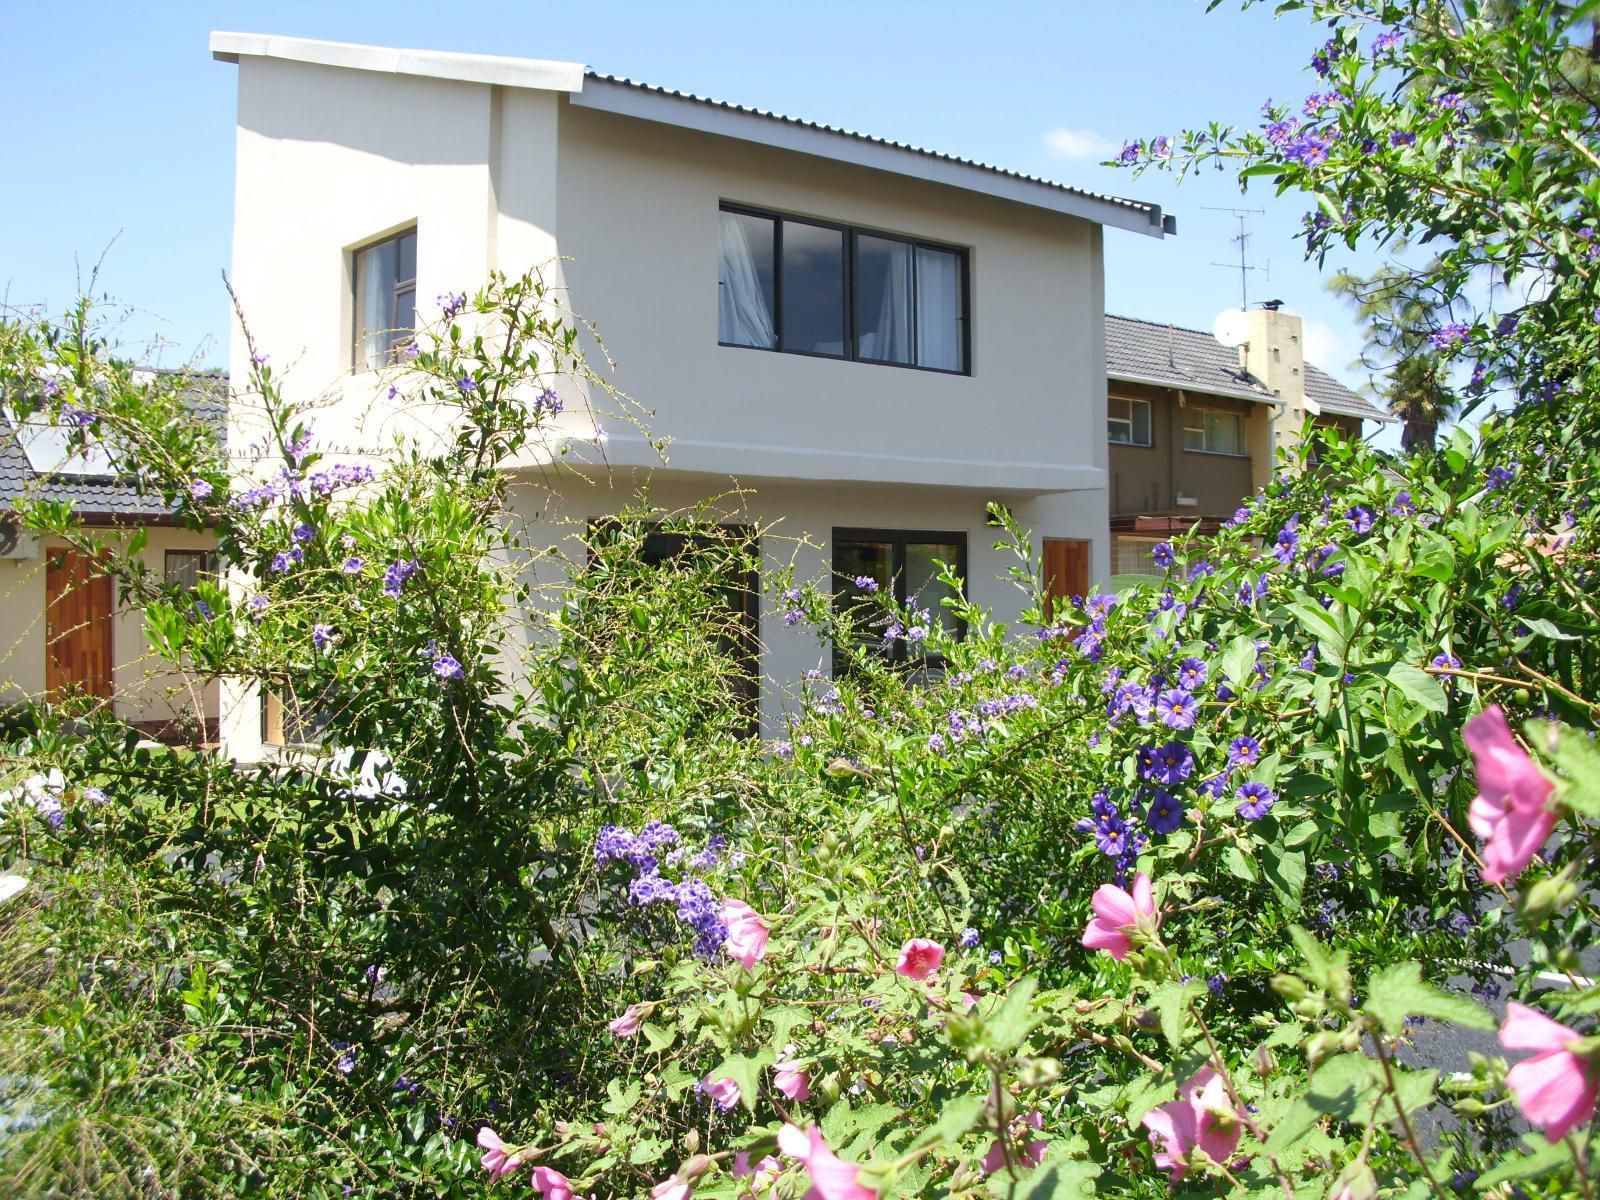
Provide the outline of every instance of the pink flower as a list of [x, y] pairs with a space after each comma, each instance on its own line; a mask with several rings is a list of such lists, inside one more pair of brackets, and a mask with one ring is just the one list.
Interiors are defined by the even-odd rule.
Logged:
[[781, 1163], [776, 1157], [769, 1155], [764, 1157], [753, 1166], [751, 1166], [749, 1152], [740, 1151], [735, 1154], [732, 1175], [736, 1178], [744, 1178], [752, 1175], [775, 1174], [781, 1168]]
[[787, 1125], [779, 1132], [778, 1141], [780, 1151], [798, 1160], [805, 1166], [812, 1184], [805, 1200], [876, 1200], [875, 1190], [861, 1184], [857, 1165], [841, 1159], [828, 1148], [819, 1129], [812, 1125], [805, 1133], [793, 1125]]
[[1529, 1123], [1544, 1130], [1549, 1142], [1559, 1142], [1571, 1128], [1592, 1119], [1600, 1086], [1586, 1061], [1566, 1048], [1581, 1037], [1577, 1032], [1519, 1003], [1511, 1002], [1498, 1036], [1506, 1049], [1536, 1051], [1533, 1056], [1515, 1065], [1507, 1074], [1507, 1083]]
[[573, 1194], [569, 1179], [559, 1172], [549, 1167], [541, 1166], [533, 1168], [531, 1183], [541, 1194], [544, 1200], [573, 1200]]
[[702, 1080], [702, 1091], [723, 1111], [729, 1111], [739, 1104], [741, 1097], [741, 1090], [737, 1082], [729, 1077], [714, 1081], [708, 1076]]
[[1146, 1114], [1142, 1123], [1149, 1132], [1150, 1141], [1157, 1149], [1155, 1160], [1157, 1167], [1168, 1170], [1173, 1180], [1179, 1179], [1188, 1170], [1190, 1153], [1198, 1146], [1213, 1162], [1226, 1162], [1239, 1142], [1240, 1128], [1229, 1103], [1221, 1076], [1208, 1065], [1196, 1073], [1180, 1091], [1178, 1098]]
[[925, 980], [941, 965], [945, 950], [940, 943], [928, 939], [913, 938], [903, 944], [895, 970], [898, 974], [917, 982]]
[[676, 1175], [655, 1185], [651, 1190], [652, 1200], [688, 1200], [691, 1190], [689, 1183]]
[[790, 1060], [781, 1060], [774, 1064], [776, 1089], [793, 1102], [802, 1102], [810, 1097], [808, 1075]]
[[1521, 872], [1548, 838], [1558, 818], [1544, 806], [1555, 786], [1516, 742], [1501, 708], [1492, 705], [1466, 723], [1462, 734], [1475, 760], [1479, 792], [1469, 808], [1469, 826], [1485, 842], [1483, 879], [1496, 884]]
[[722, 919], [728, 930], [724, 946], [731, 957], [737, 960], [748, 970], [765, 955], [770, 928], [759, 914], [742, 901], [729, 898], [722, 901]]
[[1146, 873], [1140, 872], [1135, 876], [1132, 894], [1111, 884], [1101, 885], [1093, 895], [1091, 903], [1096, 916], [1088, 923], [1080, 943], [1088, 949], [1105, 949], [1115, 960], [1122, 961], [1133, 946], [1128, 932], [1136, 929], [1152, 934], [1159, 924], [1154, 908], [1151, 880]]
[[[1043, 1161], [1048, 1145], [1047, 1141], [1039, 1140], [1027, 1144], [1018, 1152], [1014, 1151], [1015, 1164], [1019, 1167], [1030, 1168], [1038, 1165]], [[996, 1139], [981, 1162], [982, 1169], [989, 1174], [995, 1174], [1006, 1167], [1006, 1152], [1001, 1140]], [[1037, 1130], [1042, 1129], [1043, 1115], [1036, 1111], [1023, 1118], [1024, 1126]]]
[[630, 1005], [622, 1016], [609, 1022], [608, 1029], [616, 1037], [633, 1037], [639, 1032], [644, 1021], [655, 1007], [654, 1003], [646, 1002]]
[[479, 1130], [476, 1141], [478, 1146], [485, 1151], [481, 1159], [481, 1166], [490, 1173], [490, 1182], [497, 1182], [501, 1177], [514, 1171], [521, 1165], [519, 1153], [509, 1152], [507, 1146], [491, 1127], [486, 1126]]

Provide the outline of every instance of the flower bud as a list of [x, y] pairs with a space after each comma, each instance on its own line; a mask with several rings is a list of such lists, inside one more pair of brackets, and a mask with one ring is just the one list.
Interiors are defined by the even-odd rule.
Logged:
[[697, 1130], [691, 1127], [685, 1133], [683, 1139], [683, 1144], [685, 1149], [691, 1156], [698, 1152], [700, 1144], [700, 1138]]
[[1273, 977], [1270, 984], [1274, 992], [1292, 1002], [1303, 999], [1307, 995], [1308, 989], [1304, 981], [1298, 976], [1286, 974], [1281, 974]]
[[1252, 1057], [1252, 1070], [1258, 1076], [1264, 1078], [1269, 1076], [1277, 1069], [1277, 1060], [1268, 1045], [1263, 1044], [1257, 1047]]
[[[1530, 924], [1542, 921], [1560, 908], [1564, 889], [1560, 880], [1556, 878], [1546, 878], [1538, 881], [1519, 896], [1518, 911], [1524, 922]], [[1576, 894], [1575, 889], [1571, 889], [1567, 904]]]
[[1478, 1116], [1484, 1112], [1486, 1107], [1481, 1101], [1470, 1097], [1465, 1097], [1455, 1101], [1452, 1105], [1454, 1111], [1458, 1116], [1471, 1117]]
[[1314, 1065], [1341, 1051], [1341, 1035], [1335, 1031], [1327, 1030], [1318, 1033], [1306, 1043], [1305, 1050], [1309, 1064]]
[[692, 1181], [704, 1174], [712, 1167], [713, 1163], [709, 1157], [701, 1154], [695, 1154], [681, 1166], [678, 1173], [686, 1180]]
[[1058, 1059], [1045, 1057], [1027, 1060], [1022, 1066], [1019, 1076], [1023, 1088], [1043, 1087], [1055, 1082], [1061, 1077], [1062, 1067]]

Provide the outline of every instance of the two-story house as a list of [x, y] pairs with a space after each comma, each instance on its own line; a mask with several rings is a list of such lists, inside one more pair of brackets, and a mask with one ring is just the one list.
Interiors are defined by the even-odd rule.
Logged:
[[[596, 446], [592, 395], [566, 396], [567, 455], [530, 458], [516, 501], [530, 544], [558, 544], [581, 560], [584, 525], [617, 510], [648, 479], [652, 503], [674, 509], [741, 485], [725, 519], [776, 531], [766, 561], [841, 591], [862, 574], [938, 610], [933, 562], [961, 563], [973, 598], [1010, 619], [1021, 604], [985, 520], [987, 502], [1005, 502], [1077, 589], [1109, 572], [1103, 241], [1106, 228], [1160, 238], [1174, 227], [1156, 206], [1085, 191], [898, 143], [594, 73], [575, 63], [379, 48], [249, 34], [213, 33], [213, 55], [238, 66], [237, 163], [232, 281], [255, 340], [302, 390], [325, 387], [369, 407], [392, 330], [437, 318], [439, 295], [473, 289], [494, 269], [516, 274], [541, 264], [578, 313], [598, 323], [620, 388], [653, 411], [652, 432], [672, 438], [665, 464], [640, 431], [617, 423]], [[786, 626], [766, 599], [758, 621], [765, 729], [781, 728], [788, 682], [830, 665], [830, 651], [806, 625]], [[234, 753], [259, 752], [262, 727], [251, 695], [232, 696], [224, 736]], [[241, 378], [248, 350], [236, 334], [231, 353]], [[582, 475], [564, 465], [580, 458], [606, 466]], [[323, 427], [318, 435], [349, 442], [354, 432]]]
[[1273, 302], [1238, 316], [1239, 345], [1223, 345], [1212, 333], [1118, 316], [1106, 317], [1111, 574], [1152, 573], [1149, 551], [1156, 542], [1196, 526], [1211, 532], [1271, 476], [1276, 449], [1293, 446], [1306, 422], [1336, 426], [1348, 435], [1360, 437], [1364, 422], [1388, 422], [1394, 419], [1304, 359], [1302, 320]]

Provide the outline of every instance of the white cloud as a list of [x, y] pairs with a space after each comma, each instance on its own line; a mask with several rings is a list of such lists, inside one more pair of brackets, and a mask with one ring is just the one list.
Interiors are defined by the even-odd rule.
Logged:
[[1062, 127], [1045, 132], [1043, 139], [1047, 151], [1052, 157], [1066, 159], [1083, 159], [1104, 160], [1114, 156], [1120, 147], [1092, 130], [1075, 130]]
[[1303, 347], [1305, 360], [1336, 376], [1346, 376], [1349, 372], [1350, 362], [1353, 356], [1338, 333], [1327, 324], [1319, 320], [1304, 318], [1303, 323]]

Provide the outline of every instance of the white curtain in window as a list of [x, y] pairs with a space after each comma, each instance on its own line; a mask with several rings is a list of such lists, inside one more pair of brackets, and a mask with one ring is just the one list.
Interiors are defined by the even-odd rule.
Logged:
[[357, 277], [357, 321], [358, 347], [363, 366], [376, 367], [384, 364], [391, 341], [392, 307], [395, 283], [395, 248], [392, 241], [358, 252], [356, 265]]
[[772, 314], [762, 287], [749, 239], [739, 214], [722, 212], [720, 216], [721, 232], [721, 254], [719, 284], [718, 339], [723, 343], [771, 348], [777, 346]]
[[956, 371], [962, 369], [961, 297], [960, 260], [953, 254], [918, 247], [916, 272], [918, 365]]
[[[884, 268], [884, 283], [880, 310], [872, 333], [862, 337], [861, 356], [898, 363], [912, 363], [911, 292], [911, 275], [910, 248], [894, 243], [883, 242], [889, 249], [882, 257]], [[867, 338], [872, 338], [872, 345], [867, 344]]]

